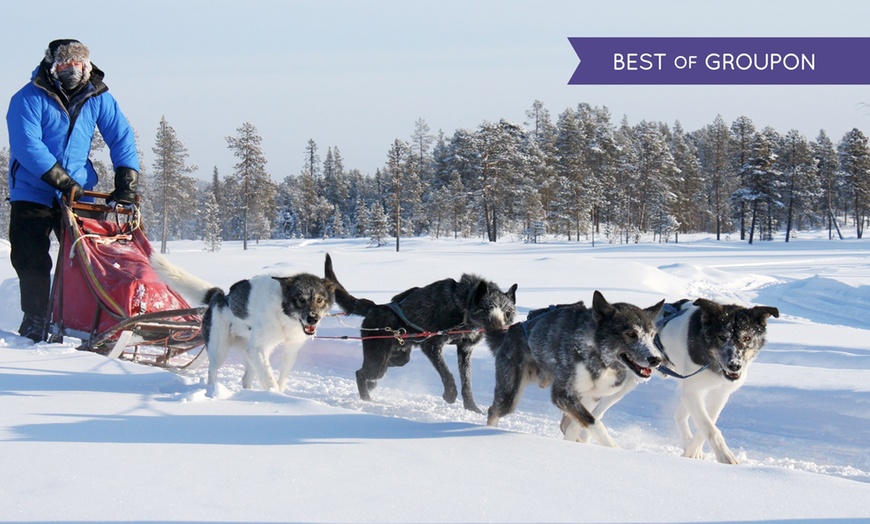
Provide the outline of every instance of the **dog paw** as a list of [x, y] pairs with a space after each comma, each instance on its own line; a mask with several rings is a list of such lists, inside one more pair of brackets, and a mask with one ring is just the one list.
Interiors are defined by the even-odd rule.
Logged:
[[691, 450], [687, 448], [683, 453], [683, 457], [694, 459], [698, 459], [703, 460], [705, 457], [703, 451], [699, 449], [695, 450]]
[[442, 397], [448, 404], [453, 404], [456, 400], [458, 396], [458, 392], [454, 389], [450, 390], [445, 390]]
[[466, 410], [474, 412], [479, 414], [483, 414], [483, 412], [476, 404], [473, 400], [471, 401], [465, 400], [464, 403], [464, 407]]
[[729, 450], [725, 450], [719, 454], [717, 451], [717, 460], [721, 463], [726, 464], [730, 464], [735, 465], [739, 463], [737, 459], [733, 453]]

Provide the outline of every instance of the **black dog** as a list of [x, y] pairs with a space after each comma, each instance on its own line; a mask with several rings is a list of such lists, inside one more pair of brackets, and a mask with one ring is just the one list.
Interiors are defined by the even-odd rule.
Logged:
[[325, 264], [325, 276], [336, 283], [335, 296], [336, 302], [346, 313], [365, 317], [361, 327], [363, 354], [363, 365], [355, 374], [361, 399], [370, 401], [370, 392], [389, 367], [404, 366], [409, 360], [412, 345], [419, 345], [441, 377], [444, 386], [443, 399], [452, 404], [457, 398], [456, 382], [443, 357], [443, 345], [456, 344], [463, 402], [465, 409], [481, 413], [473, 398], [470, 361], [473, 348], [483, 337], [481, 330], [503, 330], [512, 323], [515, 313], [516, 283], [505, 294], [495, 284], [474, 275], [464, 274], [458, 282], [450, 278], [435, 282], [424, 287], [414, 287], [395, 296], [389, 304], [376, 304], [371, 300], [352, 297], [338, 281], [333, 270], [331, 258], [327, 254]]

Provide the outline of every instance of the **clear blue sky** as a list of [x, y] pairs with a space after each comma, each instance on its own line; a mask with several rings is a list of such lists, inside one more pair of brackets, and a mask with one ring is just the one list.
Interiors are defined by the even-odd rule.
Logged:
[[[566, 38], [574, 36], [647, 37], [808, 36], [870, 36], [870, 3], [863, 0], [699, 1], [437, 1], [291, 1], [163, 0], [135, 2], [78, 0], [74, 2], [45, 1], [5, 3], [2, 8], [0, 95], [6, 100], [26, 82], [51, 39], [76, 37], [90, 47], [92, 60], [106, 72], [106, 82], [139, 134], [147, 171], [151, 169], [153, 143], [159, 121], [164, 115], [188, 150], [190, 164], [199, 165], [198, 177], [209, 178], [215, 165], [227, 177], [235, 161], [225, 142], [243, 122], [252, 122], [261, 134], [269, 173], [277, 181], [301, 171], [307, 140], [314, 139], [323, 158], [329, 146], [339, 147], [346, 166], [370, 174], [383, 165], [393, 139], [409, 139], [418, 117], [450, 136], [457, 128], [474, 128], [486, 120], [507, 119], [522, 123], [534, 100], [541, 100], [554, 117], [581, 102], [609, 107], [615, 124], [625, 115], [632, 124], [642, 120], [680, 122], [687, 131], [700, 128], [721, 114], [729, 124], [740, 115], [750, 116], [759, 128], [770, 125], [783, 133], [796, 128], [812, 140], [823, 127], [836, 142], [854, 126], [870, 135], [870, 86], [567, 86], [578, 60]], [[868, 67], [868, 57], [856, 57], [856, 67]], [[9, 144], [5, 126], [1, 127], [0, 143]]]

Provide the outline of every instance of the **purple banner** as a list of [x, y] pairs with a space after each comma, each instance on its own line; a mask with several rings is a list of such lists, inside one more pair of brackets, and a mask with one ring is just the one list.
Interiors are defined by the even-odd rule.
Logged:
[[829, 85], [870, 84], [870, 38], [639, 38], [582, 37], [568, 38], [579, 59], [579, 64], [568, 83], [591, 85], [645, 84], [650, 85], [743, 85], [764, 84], [787, 85]]

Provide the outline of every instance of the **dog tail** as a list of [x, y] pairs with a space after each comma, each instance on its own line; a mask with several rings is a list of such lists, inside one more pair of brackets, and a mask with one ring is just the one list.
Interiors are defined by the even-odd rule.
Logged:
[[214, 297], [224, 297], [224, 292], [220, 289], [179, 267], [173, 264], [165, 257], [152, 250], [149, 254], [149, 260], [152, 267], [161, 279], [172, 289], [194, 303], [208, 305]]
[[338, 280], [334, 272], [330, 255], [327, 253], [325, 261], [325, 279], [332, 281], [335, 285], [335, 301], [344, 312], [351, 315], [366, 316], [376, 305], [372, 300], [357, 298], [351, 295]]

